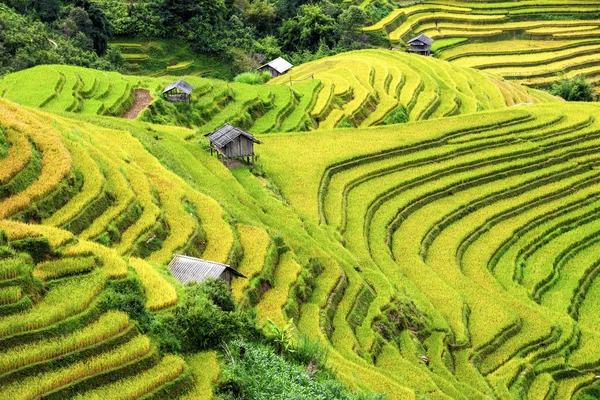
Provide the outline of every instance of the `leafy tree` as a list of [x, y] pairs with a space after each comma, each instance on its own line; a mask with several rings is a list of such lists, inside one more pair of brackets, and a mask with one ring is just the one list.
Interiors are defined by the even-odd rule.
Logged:
[[341, 30], [352, 37], [356, 37], [359, 33], [361, 29], [368, 21], [367, 15], [364, 10], [359, 7], [355, 6], [351, 6], [345, 10], [338, 18], [339, 25]]
[[200, 284], [192, 284], [186, 288], [186, 297], [175, 309], [173, 315], [173, 324], [184, 351], [194, 351], [212, 348], [218, 348], [225, 341], [241, 336], [251, 338], [256, 338], [260, 335], [256, 325], [256, 314], [234, 311], [235, 305], [229, 287], [221, 280], [208, 279]]
[[573, 78], [565, 78], [551, 86], [550, 92], [554, 95], [561, 97], [568, 101], [594, 101], [594, 96], [592, 88], [589, 82], [582, 76], [578, 76]]
[[58, 17], [61, 5], [59, 0], [33, 0], [33, 4], [34, 8], [37, 13], [38, 17], [44, 22], [51, 22], [55, 21]]
[[261, 32], [270, 32], [271, 25], [272, 25], [276, 18], [276, 8], [266, 0], [237, 0], [236, 5], [242, 12], [247, 22]]
[[108, 61], [116, 68], [118, 69], [122, 69], [125, 65], [126, 61], [121, 52], [119, 47], [117, 46], [112, 45], [108, 47], [107, 56]]
[[89, 0], [76, 0], [75, 6], [83, 8], [87, 13], [92, 25], [85, 31], [81, 31], [86, 34], [86, 36], [92, 40], [94, 48], [97, 54], [102, 55], [106, 54], [108, 39], [112, 33], [111, 27], [104, 13], [99, 5]]
[[298, 49], [304, 49], [315, 50], [322, 41], [330, 47], [335, 46], [339, 37], [338, 27], [335, 19], [324, 13], [322, 7], [318, 5], [304, 5], [300, 7], [298, 15], [292, 19], [285, 21], [280, 30], [284, 49], [291, 51]]

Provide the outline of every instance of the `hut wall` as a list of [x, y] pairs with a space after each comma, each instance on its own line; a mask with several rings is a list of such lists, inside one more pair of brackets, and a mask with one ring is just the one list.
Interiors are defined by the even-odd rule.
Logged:
[[229, 270], [225, 270], [220, 276], [221, 280], [222, 279], [230, 285], [231, 285], [233, 276], [231, 272]]
[[225, 147], [225, 155], [230, 158], [243, 157], [250, 156], [254, 154], [253, 147], [254, 143], [250, 140], [243, 136], [239, 136]]
[[261, 72], [265, 72], [265, 71], [270, 73], [272, 77], [276, 77], [280, 76], [279, 72], [273, 68], [267, 65], [261, 69]]

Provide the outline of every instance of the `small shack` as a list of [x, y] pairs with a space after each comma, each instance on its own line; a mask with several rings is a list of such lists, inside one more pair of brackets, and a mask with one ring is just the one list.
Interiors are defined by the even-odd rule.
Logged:
[[251, 164], [254, 165], [255, 157], [254, 148], [254, 144], [261, 144], [261, 142], [251, 134], [229, 124], [226, 124], [209, 134], [205, 135], [210, 142], [211, 155], [216, 152], [218, 159], [222, 157], [226, 158], [227, 163], [233, 159], [245, 159], [249, 163], [251, 158]]
[[272, 77], [277, 77], [286, 73], [294, 66], [284, 59], [280, 57], [256, 69], [261, 72], [265, 72], [265, 71], [270, 73]]
[[187, 256], [176, 254], [169, 264], [170, 271], [177, 280], [183, 284], [190, 282], [201, 282], [209, 278], [219, 278], [224, 280], [230, 285], [234, 277], [246, 278], [245, 276], [228, 265]]
[[431, 56], [431, 51], [432, 43], [435, 41], [423, 34], [421, 34], [416, 37], [412, 39], [407, 42], [410, 46], [409, 52], [426, 56]]
[[172, 102], [190, 102], [191, 94], [194, 89], [194, 87], [188, 83], [182, 80], [177, 81], [169, 85], [164, 89], [162, 93], [166, 98], [167, 101]]

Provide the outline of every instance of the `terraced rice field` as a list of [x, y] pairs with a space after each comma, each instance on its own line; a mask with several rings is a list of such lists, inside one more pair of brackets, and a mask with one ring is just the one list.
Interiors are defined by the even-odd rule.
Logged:
[[[596, 315], [600, 300], [595, 291], [598, 266], [598, 138], [598, 107], [566, 104], [549, 107], [541, 105], [517, 110], [482, 114], [474, 121], [459, 117], [446, 120], [443, 128], [428, 122], [390, 129], [369, 129], [369, 145], [352, 139], [362, 136], [359, 131], [322, 132], [317, 136], [268, 136], [263, 156], [275, 176], [288, 176], [279, 182], [291, 203], [307, 216], [338, 231], [345, 246], [359, 261], [355, 271], [345, 269], [347, 281], [333, 312], [330, 343], [344, 358], [367, 357], [367, 366], [391, 378], [390, 387], [410, 381], [412, 389], [434, 397], [471, 398], [520, 397], [568, 399], [585, 387], [594, 384], [600, 363], [600, 355], [595, 347], [599, 333]], [[304, 157], [296, 160], [312, 166], [293, 173], [283, 172], [292, 165], [274, 151], [283, 147], [296, 154], [303, 148]], [[339, 148], [342, 142], [346, 146], [336, 154], [321, 151], [319, 160], [311, 156], [319, 148]], [[421, 310], [412, 321], [405, 314], [413, 307]], [[315, 194], [315, 201], [306, 202], [305, 191]], [[399, 398], [405, 397], [401, 389], [391, 391]], [[430, 328], [422, 332], [423, 320]]]
[[[107, 287], [129, 278], [128, 264], [134, 269], [145, 289], [148, 310], [162, 310], [177, 303], [177, 292], [153, 263], [166, 264], [174, 252], [202, 249], [209, 258], [225, 262], [233, 243], [232, 229], [222, 218], [223, 211], [213, 199], [193, 190], [180, 178], [169, 172], [131, 136], [124, 136], [122, 131], [110, 130], [25, 109], [0, 99], [0, 125], [10, 147], [0, 162], [7, 190], [0, 195], [0, 230], [6, 233], [11, 244], [24, 240], [40, 242], [35, 253], [42, 259], [32, 259], [23, 253], [0, 250], [0, 345], [2, 356], [0, 376], [0, 397], [21, 399], [34, 398], [64, 398], [77, 394], [83, 398], [98, 398], [121, 388], [127, 388], [120, 398], [138, 398], [150, 393], [183, 393], [193, 386], [193, 380], [182, 358], [163, 358], [147, 337], [143, 336], [125, 314], [103, 311], [101, 297]], [[171, 227], [159, 241], [157, 232], [166, 224]], [[44, 241], [49, 244], [50, 260], [44, 252]], [[129, 255], [137, 255], [149, 261], [133, 257], [127, 262]], [[200, 235], [203, 242], [202, 248], [196, 243]], [[42, 282], [43, 290], [33, 282]], [[196, 213], [188, 213], [191, 206]]]
[[[518, 104], [557, 101], [550, 96], [468, 69], [455, 67], [435, 60], [384, 50], [360, 51], [360, 64], [355, 62], [358, 53], [349, 53], [303, 65], [284, 77], [273, 80], [269, 85], [251, 85], [194, 77], [184, 77], [195, 89], [190, 106], [178, 105], [180, 112], [186, 115], [185, 121], [173, 118], [174, 109], [157, 103], [151, 105], [139, 118], [166, 124], [184, 124], [198, 128], [198, 133], [209, 133], [227, 122], [235, 124], [255, 134], [274, 132], [332, 128], [339, 126], [365, 127], [404, 121], [414, 121], [502, 108]], [[10, 76], [0, 82], [0, 96], [22, 104], [56, 112], [70, 112], [86, 115], [120, 116], [134, 103], [134, 88], [149, 89], [154, 99], [160, 98], [162, 89], [171, 82], [170, 78], [134, 77], [64, 66], [39, 66]], [[46, 87], [27, 96], [23, 96], [23, 85], [42, 76], [54, 77], [42, 80]]]
[[[197, 130], [107, 117], [90, 99], [44, 90], [12, 98], [31, 109], [0, 98], [0, 398], [212, 398], [212, 384], [218, 376], [218, 358], [212, 351], [181, 357], [162, 354], [126, 314], [101, 308], [104, 293], [135, 278], [143, 285], [147, 311], [169, 313], [182, 292], [164, 267], [176, 252], [231, 264], [250, 278], [234, 281], [232, 290], [241, 307], [254, 307], [261, 323], [269, 319], [282, 326], [292, 317], [299, 331], [329, 347], [329, 365], [349, 387], [386, 393], [389, 399], [556, 399], [575, 398], [596, 385], [600, 370], [598, 219], [600, 212], [600, 107], [594, 104], [572, 104], [480, 72], [441, 61], [394, 52], [374, 50], [340, 55], [295, 68], [290, 74], [263, 86], [241, 86], [197, 77], [194, 108], [203, 104], [208, 115], [199, 131], [240, 116], [260, 138], [258, 169], [226, 168], [206, 151], [207, 143]], [[2, 95], [11, 100], [11, 84], [44, 71], [57, 71], [56, 83], [72, 81], [81, 90], [96, 86], [98, 93], [107, 91], [96, 78], [105, 74], [75, 68], [46, 66], [1, 80]], [[113, 76], [125, 86], [160, 90], [163, 80]], [[398, 109], [406, 112], [409, 123], [391, 124]], [[80, 105], [68, 112], [67, 104], [75, 98]]]
[[438, 57], [452, 62], [457, 65], [472, 67], [533, 87], [543, 87], [554, 83], [564, 74], [568, 77], [582, 75], [588, 78], [595, 87], [599, 85], [597, 48], [600, 38], [600, 27], [597, 16], [600, 2], [592, 0], [586, 1], [565, 1], [557, 0], [508, 2], [484, 1], [450, 1], [436, 0], [397, 9], [381, 21], [363, 29], [368, 33], [380, 31], [385, 32], [393, 44], [400, 45], [418, 34], [423, 33], [436, 40], [434, 48]]

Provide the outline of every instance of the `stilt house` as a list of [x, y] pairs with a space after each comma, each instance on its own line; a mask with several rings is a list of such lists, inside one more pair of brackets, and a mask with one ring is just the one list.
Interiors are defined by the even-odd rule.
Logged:
[[175, 254], [169, 265], [172, 275], [183, 284], [190, 282], [201, 282], [206, 279], [211, 278], [219, 278], [225, 280], [230, 286], [234, 277], [246, 278], [245, 276], [228, 265], [187, 256]]
[[410, 45], [409, 52], [426, 56], [431, 56], [431, 47], [434, 40], [430, 38], [423, 34], [422, 34], [412, 39], [406, 43]]
[[166, 97], [167, 101], [172, 102], [189, 102], [190, 100], [191, 94], [194, 89], [194, 87], [188, 83], [182, 80], [177, 81], [169, 85], [163, 90], [162, 94]]
[[215, 152], [219, 158], [224, 157], [228, 161], [235, 159], [242, 159], [246, 158], [246, 162], [250, 162], [254, 165], [255, 156], [254, 149], [254, 144], [261, 144], [261, 142], [251, 134], [229, 124], [226, 124], [210, 134], [205, 135], [210, 142], [211, 156]]
[[286, 73], [294, 66], [284, 59], [280, 57], [256, 69], [261, 72], [265, 72], [265, 71], [270, 73], [272, 77], [277, 77]]

